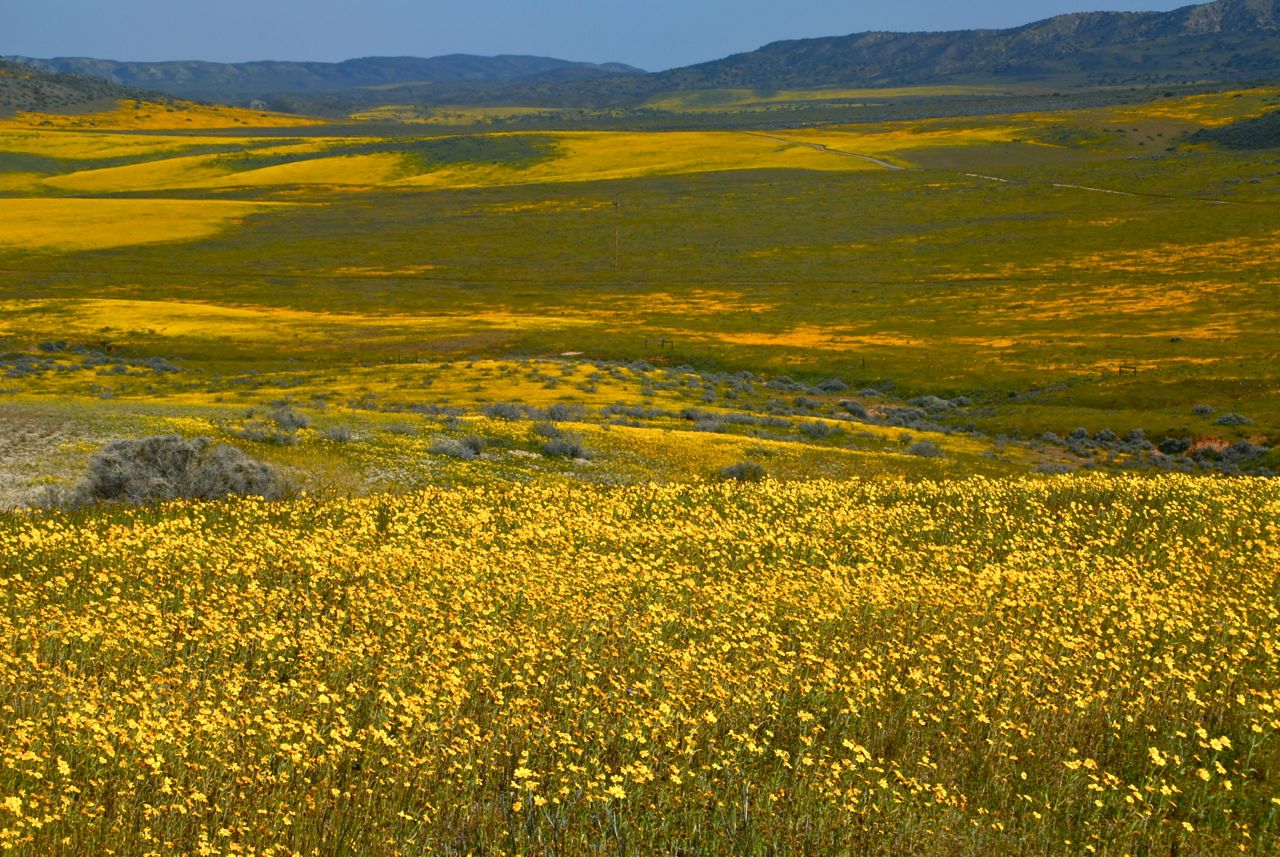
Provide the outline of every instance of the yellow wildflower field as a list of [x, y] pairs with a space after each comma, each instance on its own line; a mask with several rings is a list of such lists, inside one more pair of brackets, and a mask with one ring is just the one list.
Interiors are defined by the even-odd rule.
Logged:
[[50, 130], [41, 128], [0, 126], [0, 152], [36, 155], [51, 158], [74, 160], [89, 160], [105, 158], [139, 157], [180, 153], [182, 149], [217, 143], [230, 145], [247, 144], [250, 140], [238, 138], [213, 138], [206, 136], [121, 134], [85, 131]]
[[555, 158], [526, 167], [470, 164], [436, 170], [401, 180], [398, 184], [420, 187], [469, 187], [604, 180], [754, 169], [802, 169], [828, 171], [878, 169], [873, 165], [854, 159], [834, 156], [805, 145], [797, 145], [758, 135], [723, 131], [688, 132], [557, 132]]
[[[229, 307], [210, 303], [100, 299], [54, 300], [0, 301], [0, 331], [13, 335], [20, 331], [24, 313], [47, 311], [57, 314], [62, 332], [87, 336], [106, 326], [115, 330], [147, 330], [164, 337], [185, 337], [215, 341], [264, 341], [283, 335], [300, 344], [319, 345], [341, 336], [356, 336], [367, 345], [382, 336], [410, 331], [421, 334], [456, 329], [459, 325], [501, 330], [535, 326], [551, 329], [568, 329], [588, 323], [571, 317], [518, 315], [496, 311], [484, 313], [419, 315], [373, 315], [297, 310], [274, 307]], [[139, 200], [139, 204], [169, 201]], [[160, 216], [165, 211], [162, 205], [154, 216]], [[96, 203], [116, 201], [85, 200]]]
[[364, 500], [245, 501], [0, 517], [0, 706], [0, 849], [15, 855], [134, 853], [178, 854], [667, 853], [1275, 853], [1280, 752], [1279, 489], [1270, 481], [1092, 477], [603, 487], [538, 484], [444, 488]]
[[[359, 186], [383, 184], [402, 173], [402, 157], [394, 154], [372, 154], [357, 156], [316, 157], [249, 170], [237, 170], [223, 157], [203, 155], [168, 157], [126, 165], [78, 171], [46, 179], [43, 184], [60, 190], [81, 193], [149, 192], [167, 190], [214, 190], [228, 188], [263, 188], [292, 185], [350, 185]], [[323, 148], [323, 144], [305, 143], [257, 151], [258, 155], [276, 155], [303, 156]]]
[[13, 117], [0, 120], [0, 127], [39, 126], [43, 128], [121, 130], [188, 130], [223, 128], [239, 126], [262, 128], [314, 126], [325, 122], [315, 118], [179, 100], [164, 103], [127, 99], [118, 102], [109, 110], [78, 114], [20, 113]]
[[0, 209], [0, 248], [27, 248], [64, 251], [86, 250], [144, 244], [186, 241], [207, 237], [241, 222], [247, 216], [280, 207], [281, 203], [200, 200], [38, 198], [5, 200]]
[[1166, 99], [1115, 111], [1119, 117], [1139, 119], [1150, 118], [1170, 119], [1212, 127], [1226, 124], [1250, 115], [1257, 115], [1266, 112], [1267, 105], [1280, 91], [1273, 87], [1261, 87], [1252, 89], [1220, 92]]

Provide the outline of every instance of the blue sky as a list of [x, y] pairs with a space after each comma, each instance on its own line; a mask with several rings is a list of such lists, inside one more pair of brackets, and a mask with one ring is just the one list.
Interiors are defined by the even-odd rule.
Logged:
[[1112, 10], [1168, 10], [1187, 3], [1162, 0], [905, 0], [895, 3], [878, 0], [539, 0], [216, 0], [196, 4], [187, 0], [6, 0], [1, 5], [0, 53], [41, 57], [84, 56], [126, 60], [200, 59], [229, 62], [262, 59], [335, 61], [358, 56], [522, 53], [596, 62], [619, 61], [655, 70], [714, 59], [781, 39], [844, 34], [867, 30], [928, 30], [1014, 26], [1059, 13], [1102, 8]]

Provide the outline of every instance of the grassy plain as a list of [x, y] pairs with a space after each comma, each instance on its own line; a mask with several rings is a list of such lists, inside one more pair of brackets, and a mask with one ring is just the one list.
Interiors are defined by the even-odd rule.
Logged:
[[[1151, 474], [1159, 466], [1230, 472], [1240, 454], [1256, 469], [1280, 470], [1280, 387], [1276, 151], [1230, 152], [1188, 143], [1187, 132], [1275, 108], [1278, 90], [1263, 89], [974, 116], [984, 92], [729, 93], [650, 106], [702, 126], [652, 132], [635, 127], [485, 131], [501, 111], [454, 109], [447, 134], [429, 117], [384, 111], [342, 124], [130, 104], [94, 117], [19, 117], [0, 130], [0, 507], [73, 483], [94, 448], [113, 437], [176, 433], [236, 444], [285, 471], [300, 496], [275, 505], [256, 501], [0, 513], [0, 749], [0, 849], [17, 854], [610, 853], [1271, 854], [1279, 832], [1277, 628], [1280, 500], [1273, 480]], [[962, 106], [914, 119], [872, 117], [851, 102], [844, 122], [733, 128], [837, 100]], [[771, 478], [754, 486], [717, 476], [729, 465], [756, 465]], [[1189, 444], [1182, 458], [1151, 449], [1166, 437]]]
[[[103, 296], [146, 303], [161, 320], [171, 301], [340, 315], [338, 329], [373, 326], [381, 333], [361, 351], [317, 347], [324, 360], [367, 360], [390, 354], [504, 355], [577, 351], [603, 359], [663, 358], [707, 368], [847, 379], [851, 386], [888, 385], [904, 394], [968, 395], [983, 406], [973, 419], [991, 433], [1089, 430], [1211, 431], [1188, 414], [1197, 403], [1244, 413], [1267, 435], [1280, 423], [1274, 379], [1275, 156], [1267, 152], [1230, 153], [1179, 144], [1175, 136], [1203, 122], [1267, 109], [1274, 89], [1086, 111], [767, 131], [768, 136], [717, 131], [507, 134], [426, 138], [327, 137], [325, 127], [269, 139], [27, 130], [6, 143], [14, 159], [47, 149], [49, 161], [25, 171], [13, 197], [74, 198], [60, 227], [74, 234], [88, 208], [154, 203], [158, 218], [173, 201], [293, 202], [247, 215], [242, 225], [181, 246], [163, 243], [54, 254], [13, 234], [0, 259], [7, 311], [23, 321], [20, 348], [57, 334], [63, 314], [35, 311]], [[196, 340], [167, 344], [135, 310], [110, 335], [115, 344], [213, 369], [305, 363], [313, 352], [269, 335], [207, 350]], [[893, 171], [807, 143], [907, 165]], [[674, 355], [652, 347], [663, 336], [677, 343]], [[118, 231], [147, 235], [120, 216]]]

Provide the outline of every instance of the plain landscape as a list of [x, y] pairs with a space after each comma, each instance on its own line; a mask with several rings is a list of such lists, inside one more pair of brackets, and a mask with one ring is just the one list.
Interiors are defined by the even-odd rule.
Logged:
[[506, 56], [233, 65], [17, 58], [0, 62], [0, 848], [15, 855], [300, 854], [1280, 854], [1280, 28], [1274, 2], [1225, 0], [1172, 13], [1070, 16], [1012, 31], [821, 38], [652, 75], [629, 66]]

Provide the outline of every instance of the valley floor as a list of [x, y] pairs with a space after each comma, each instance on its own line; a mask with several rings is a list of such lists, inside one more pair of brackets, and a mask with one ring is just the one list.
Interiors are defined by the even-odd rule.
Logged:
[[[1280, 89], [1258, 88], [1064, 106], [1047, 93], [1018, 96], [1045, 109], [980, 114], [981, 92], [903, 91], [892, 118], [873, 93], [839, 94], [848, 121], [810, 123], [812, 92], [670, 100], [658, 131], [633, 116], [544, 116], [474, 108], [437, 116], [392, 109], [338, 123], [141, 101], [89, 116], [18, 116], [0, 126], [0, 709], [0, 851], [12, 855], [321, 854], [1274, 854], [1280, 837], [1280, 385], [1276, 151], [1219, 149], [1188, 134], [1274, 110]], [[234, 446], [270, 468], [224, 454], [222, 467], [272, 475], [273, 496], [126, 505], [124, 485], [155, 501], [175, 493], [187, 438]], [[150, 437], [175, 456], [148, 470], [94, 454], [111, 439]]]

